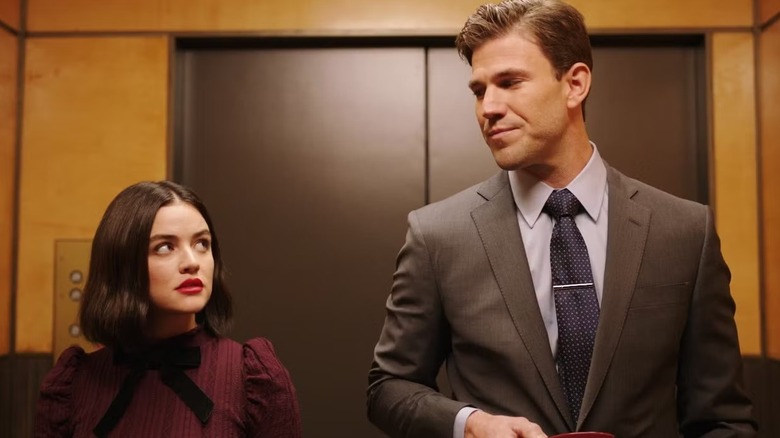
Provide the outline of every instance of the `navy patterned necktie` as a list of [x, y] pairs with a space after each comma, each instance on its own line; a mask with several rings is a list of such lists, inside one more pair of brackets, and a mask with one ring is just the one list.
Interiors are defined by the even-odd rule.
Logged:
[[595, 290], [588, 252], [584, 240], [575, 223], [574, 218], [582, 209], [581, 202], [567, 189], [552, 192], [544, 207], [544, 211], [556, 220], [551, 237], [550, 248], [552, 282], [558, 327], [557, 360], [559, 376], [566, 394], [573, 421], [577, 422], [588, 376], [599, 316], [599, 306]]

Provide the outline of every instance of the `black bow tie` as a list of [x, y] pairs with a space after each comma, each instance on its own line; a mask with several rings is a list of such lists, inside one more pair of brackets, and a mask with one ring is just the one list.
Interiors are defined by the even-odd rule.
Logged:
[[117, 395], [100, 421], [93, 431], [98, 438], [106, 437], [123, 416], [132, 399], [137, 384], [149, 369], [159, 369], [163, 383], [174, 391], [177, 395], [200, 420], [203, 425], [209, 420], [214, 403], [184, 372], [185, 369], [191, 369], [199, 367], [201, 360], [200, 347], [190, 347], [188, 348], [173, 348], [154, 350], [141, 354], [126, 354], [118, 350], [114, 356], [114, 363], [119, 364], [127, 364], [131, 366], [131, 371], [124, 381]]

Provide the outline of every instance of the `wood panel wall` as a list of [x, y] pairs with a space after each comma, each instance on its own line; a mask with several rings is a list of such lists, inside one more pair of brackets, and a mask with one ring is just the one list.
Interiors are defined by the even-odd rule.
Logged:
[[21, 27], [19, 26], [20, 10], [20, 0], [0, 0], [0, 22], [1, 22], [10, 27], [17, 30]]
[[717, 229], [722, 240], [722, 250], [732, 273], [732, 293], [737, 304], [737, 322], [743, 354], [761, 354], [761, 319], [759, 297], [760, 272], [759, 261], [756, 143], [756, 116], [754, 42], [752, 33], [742, 32], [713, 34], [711, 41], [712, 106], [713, 142], [712, 167], [712, 187]]
[[16, 347], [18, 352], [50, 352], [52, 347], [54, 239], [91, 238], [107, 203], [124, 187], [138, 181], [164, 179], [167, 166], [168, 60], [169, 40], [165, 37], [68, 38], [28, 38], [26, 48], [25, 94], [20, 189], [17, 319]]
[[[472, 11], [486, 0], [399, 0], [394, 2], [354, 0], [301, 0], [293, 3], [280, 0], [70, 0], [27, 0], [28, 37], [23, 138], [16, 340], [20, 352], [51, 352], [53, 250], [55, 238], [89, 238], [107, 202], [121, 187], [139, 179], [156, 179], [165, 177], [168, 115], [168, 32], [336, 35], [413, 35], [454, 34]], [[714, 33], [711, 57], [717, 73], [713, 73], [714, 149], [713, 199], [723, 206], [734, 200], [749, 213], [729, 207], [717, 210], [724, 251], [734, 273], [733, 290], [739, 306], [737, 316], [744, 353], [760, 353], [757, 228], [743, 223], [757, 224], [756, 162], [744, 159], [743, 154], [755, 157], [756, 133], [748, 128], [755, 125], [755, 92], [749, 70], [730, 71], [733, 56], [752, 63], [752, 30], [754, 6], [753, 0], [571, 0], [584, 13], [590, 28], [596, 32], [663, 32], [685, 30]], [[135, 37], [112, 38], [110, 33], [140, 31]], [[723, 165], [736, 155], [732, 168]], [[730, 115], [738, 114], [739, 124]]]
[[[460, 28], [468, 15], [486, 0], [407, 0], [385, 1], [343, 0], [336, 2], [329, 0], [269, 1], [246, 0], [70, 0], [28, 0], [28, 29], [33, 32], [50, 31], [221, 31], [335, 33], [349, 32], [375, 34], [416, 33], [452, 33]], [[591, 28], [598, 29], [697, 28], [708, 27], [752, 26], [753, 22], [753, 2], [749, 0], [620, 0], [571, 0], [584, 13]]]
[[762, 32], [759, 43], [759, 84], [759, 115], [762, 187], [762, 218], [764, 269], [764, 314], [765, 318], [767, 355], [780, 361], [780, 201], [780, 136], [780, 19], [776, 21]]
[[12, 260], [12, 251], [13, 235], [16, 164], [17, 99], [18, 43], [18, 37], [0, 28], [0, 357], [10, 351], [11, 282], [13, 265]]
[[758, 5], [758, 9], [759, 15], [758, 20], [760, 24], [764, 24], [774, 17], [778, 14], [780, 14], [780, 0], [757, 0]]

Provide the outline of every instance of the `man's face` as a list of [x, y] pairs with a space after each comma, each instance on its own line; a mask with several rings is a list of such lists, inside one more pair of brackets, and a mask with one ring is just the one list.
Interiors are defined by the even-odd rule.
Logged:
[[559, 166], [561, 143], [569, 122], [567, 103], [569, 87], [566, 78], [556, 79], [554, 69], [537, 44], [523, 32], [513, 32], [507, 35], [488, 41], [473, 52], [472, 61], [472, 75], [469, 85], [476, 98], [476, 116], [486, 142], [499, 166], [506, 170], [525, 170], [542, 172]]

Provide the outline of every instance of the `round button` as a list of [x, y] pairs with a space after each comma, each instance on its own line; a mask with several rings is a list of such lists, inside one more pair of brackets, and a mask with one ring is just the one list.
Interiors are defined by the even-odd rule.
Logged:
[[82, 297], [82, 293], [81, 289], [75, 288], [69, 292], [69, 296], [72, 301], [79, 301]]
[[83, 276], [82, 272], [78, 270], [75, 270], [70, 273], [70, 278], [71, 282], [75, 283], [79, 283], [83, 280]]
[[71, 324], [69, 327], [69, 333], [72, 337], [76, 337], [80, 336], [80, 327], [76, 324]]

